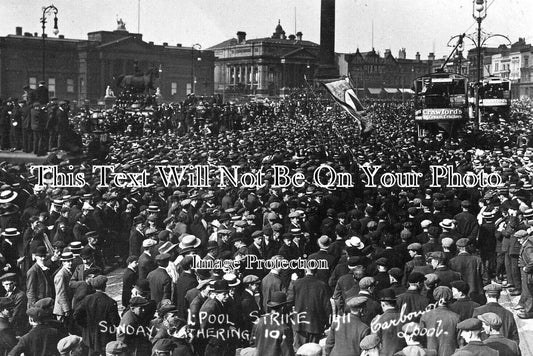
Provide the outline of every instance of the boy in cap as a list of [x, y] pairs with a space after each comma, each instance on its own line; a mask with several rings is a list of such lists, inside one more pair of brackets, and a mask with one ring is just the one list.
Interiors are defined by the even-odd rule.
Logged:
[[[422, 311], [426, 308], [429, 303], [428, 299], [421, 294], [422, 289], [424, 285], [425, 277], [422, 273], [418, 272], [412, 272], [408, 278], [408, 282], [409, 286], [406, 292], [398, 296], [397, 302], [404, 310], [405, 315], [415, 312], [417, 313]], [[414, 320], [418, 321], [420, 318], [420, 316], [415, 316]]]
[[366, 336], [365, 337], [362, 341], [361, 339], [360, 345], [362, 352], [361, 351], [361, 356], [378, 356], [382, 354], [380, 350], [380, 345], [381, 341], [378, 335], [374, 334], [371, 334]]
[[120, 341], [110, 341], [106, 346], [105, 355], [108, 356], [127, 356], [127, 345]]
[[480, 306], [479, 304], [469, 298], [469, 285], [464, 281], [460, 280], [451, 282], [451, 286], [453, 297], [456, 301], [450, 305], [450, 310], [454, 311], [460, 316], [460, 320], [462, 321], [472, 317], [474, 309]]
[[498, 356], [499, 352], [484, 344], [481, 340], [481, 334], [483, 327], [481, 320], [477, 318], [470, 318], [461, 322], [457, 325], [457, 329], [460, 330], [460, 336], [465, 340], [467, 344], [459, 350], [471, 352], [473, 356]]
[[462, 238], [456, 241], [456, 245], [458, 249], [458, 255], [449, 261], [448, 265], [452, 270], [461, 274], [461, 278], [469, 285], [470, 293], [476, 295], [481, 295], [482, 293], [483, 286], [489, 284], [490, 282], [487, 271], [480, 257], [471, 254], [467, 251], [467, 247], [471, 244], [468, 238]]
[[142, 297], [133, 297], [130, 301], [129, 310], [125, 313], [120, 321], [120, 323], [117, 335], [117, 341], [121, 341], [127, 345], [128, 355], [149, 355], [151, 351], [151, 344], [149, 340], [150, 332], [148, 327], [150, 318], [146, 314], [146, 309], [151, 304], [148, 300]]
[[406, 345], [402, 350], [394, 354], [394, 356], [407, 356], [416, 355], [433, 356], [437, 356], [437, 352], [435, 350], [431, 350], [423, 348], [421, 341], [425, 338], [420, 335], [421, 331], [420, 325], [415, 322], [410, 322], [403, 325], [400, 332], [398, 336], [400, 337], [400, 334], [404, 338]]
[[298, 348], [298, 349], [296, 353], [296, 356], [321, 356], [322, 354], [322, 348], [319, 344], [315, 343], [307, 343]]

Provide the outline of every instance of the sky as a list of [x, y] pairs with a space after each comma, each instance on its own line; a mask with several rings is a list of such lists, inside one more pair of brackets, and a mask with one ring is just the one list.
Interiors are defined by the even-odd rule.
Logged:
[[[145, 41], [154, 41], [157, 45], [167, 41], [171, 46], [180, 43], [186, 48], [198, 42], [204, 49], [236, 36], [236, 31], [244, 31], [251, 38], [271, 36], [279, 19], [287, 35], [302, 31], [304, 39], [319, 43], [320, 33], [320, 0], [271, 0], [267, 1], [251, 0], [55, 0], [53, 4], [58, 8], [59, 33], [68, 38], [86, 39], [88, 32], [103, 30], [115, 30], [117, 17], [122, 18], [129, 32], [137, 32], [138, 16], [140, 12], [140, 30]], [[472, 16], [472, 0], [336, 0], [336, 29], [335, 52], [352, 53], [358, 48], [364, 52], [373, 48], [382, 53], [389, 48], [396, 57], [400, 48], [406, 48], [408, 58], [413, 58], [418, 50], [425, 59], [429, 52], [434, 52], [438, 58], [447, 55], [452, 48], [446, 46], [452, 37], [461, 33], [474, 33], [477, 27]], [[489, 33], [507, 35], [513, 43], [520, 37], [525, 37], [528, 43], [533, 42], [533, 29], [530, 25], [533, 14], [533, 0], [488, 0], [489, 6], [482, 28]], [[0, 36], [15, 34], [15, 26], [23, 26], [23, 32], [41, 33], [42, 7], [52, 4], [39, 0], [0, 0], [0, 12], [2, 16], [0, 23]], [[492, 37], [486, 44], [496, 46], [507, 41]], [[51, 18], [47, 25], [47, 32], [51, 35], [53, 24]], [[465, 49], [473, 48], [471, 44], [466, 44]]]

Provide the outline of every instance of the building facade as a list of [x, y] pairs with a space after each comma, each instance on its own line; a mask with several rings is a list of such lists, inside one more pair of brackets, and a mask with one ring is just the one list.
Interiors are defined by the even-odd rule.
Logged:
[[386, 49], [383, 56], [373, 49], [368, 52], [360, 52], [358, 48], [355, 53], [344, 56], [347, 65], [349, 76], [353, 84], [356, 88], [359, 96], [365, 98], [405, 98], [405, 94], [413, 94], [411, 88], [415, 79], [420, 76], [432, 72], [432, 65], [434, 60], [434, 56], [431, 52], [427, 60], [422, 60], [418, 51], [413, 59], [406, 58], [406, 49], [401, 49], [397, 57], [393, 56], [390, 50]]
[[47, 84], [52, 96], [78, 102], [88, 101], [94, 105], [104, 97], [108, 85], [117, 95], [120, 90], [116, 85], [117, 78], [122, 75], [145, 72], [151, 69], [157, 71], [158, 75], [153, 86], [160, 88], [163, 101], [179, 101], [185, 98], [189, 93], [194, 92], [198, 95], [213, 95], [214, 52], [209, 50], [200, 51], [191, 47], [183, 47], [179, 44], [171, 47], [167, 42], [160, 45], [143, 41], [142, 34], [129, 33], [123, 26], [114, 31], [100, 31], [88, 33], [88, 40], [68, 39], [61, 36], [55, 38], [49, 37], [45, 38], [45, 78], [42, 73], [43, 53], [43, 39], [39, 34], [23, 33], [19, 26], [16, 30], [16, 34], [0, 37], [0, 97], [20, 97], [24, 86], [36, 87], [39, 81], [44, 80]]
[[306, 80], [312, 80], [318, 64], [319, 44], [303, 40], [301, 32], [287, 36], [279, 22], [272, 37], [246, 39], [246, 33], [241, 31], [237, 32], [237, 38], [232, 38], [214, 46], [208, 49], [214, 51], [215, 56], [214, 77], [215, 92], [227, 96], [248, 94], [277, 96], [287, 94], [291, 89], [306, 86]]

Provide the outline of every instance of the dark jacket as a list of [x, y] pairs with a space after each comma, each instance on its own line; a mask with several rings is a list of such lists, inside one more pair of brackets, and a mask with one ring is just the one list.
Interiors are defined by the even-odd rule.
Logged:
[[148, 274], [152, 271], [157, 268], [157, 265], [153, 257], [143, 252], [139, 257], [138, 262], [138, 270], [139, 280], [142, 280], [147, 278]]
[[46, 112], [40, 109], [36, 108], [32, 108], [31, 111], [31, 129], [34, 131], [41, 131], [45, 130], [46, 122]]
[[257, 349], [257, 355], [266, 356], [294, 356], [295, 354], [293, 346], [293, 332], [289, 324], [279, 322], [281, 316], [274, 314], [266, 314], [260, 318], [254, 329], [255, 342]]
[[313, 334], [323, 334], [331, 314], [331, 305], [329, 299], [329, 289], [326, 283], [320, 280], [315, 275], [306, 275], [306, 276], [291, 283], [287, 295], [287, 299], [294, 302], [294, 307], [296, 312], [300, 317], [300, 322], [296, 326], [296, 331], [302, 331]]
[[454, 311], [456, 313], [460, 316], [460, 321], [462, 321], [472, 317], [475, 308], [481, 306], [477, 303], [471, 300], [469, 296], [464, 298], [458, 299], [457, 301], [450, 305], [450, 310]]
[[131, 292], [136, 282], [138, 277], [137, 272], [130, 269], [131, 268], [126, 268], [126, 269], [123, 275], [122, 294], [122, 305], [123, 307], [127, 307], [131, 298]]
[[458, 255], [450, 260], [448, 266], [454, 271], [460, 273], [461, 277], [470, 287], [470, 293], [482, 294], [484, 285], [488, 284], [490, 281], [486, 270], [481, 258], [465, 252]]
[[38, 300], [48, 297], [55, 298], [55, 289], [51, 274], [48, 268], [45, 272], [37, 263], [33, 263], [35, 264], [28, 270], [27, 275], [26, 284], [26, 288], [28, 300], [28, 307], [32, 307]]
[[329, 333], [327, 337], [325, 347], [326, 355], [331, 356], [359, 355], [361, 353], [360, 344], [361, 340], [371, 332], [368, 326], [362, 322], [359, 316], [350, 313], [340, 317], [332, 323]]
[[27, 334], [21, 337], [21, 338], [15, 347], [9, 352], [8, 356], [20, 356], [23, 352], [25, 356], [52, 356], [59, 355], [57, 348], [57, 344], [63, 336], [60, 331], [50, 326], [43, 324], [41, 324], [36, 326]]
[[514, 317], [513, 313], [509, 311], [502, 306], [497, 303], [490, 302], [482, 306], [475, 308], [473, 313], [473, 317], [477, 317], [477, 316], [485, 313], [492, 312], [500, 316], [502, 320], [502, 326], [500, 330], [501, 334], [505, 337], [519, 343], [519, 336], [516, 323]]
[[472, 341], [460, 349], [461, 351], [465, 351], [469, 352], [472, 356], [499, 356], [499, 352], [480, 341]]
[[[381, 338], [381, 344], [380, 355], [391, 355], [398, 351], [402, 350], [402, 348], [406, 346], [405, 340], [397, 336], [403, 325], [401, 322], [394, 326], [394, 321], [400, 321], [401, 317], [400, 311], [395, 309], [388, 309], [382, 314], [378, 316], [372, 321], [371, 325], [380, 325], [381, 327], [372, 326], [372, 330]], [[379, 330], [374, 330], [375, 328]]]
[[178, 311], [178, 316], [182, 318], [187, 318], [187, 310], [188, 306], [186, 301], [185, 296], [188, 290], [195, 288], [198, 284], [196, 277], [192, 273], [184, 271], [177, 279], [175, 288], [176, 292], [176, 299], [174, 302]]
[[151, 299], [157, 303], [158, 303], [163, 299], [170, 299], [171, 295], [172, 281], [166, 270], [162, 267], [159, 267], [152, 271], [148, 274], [147, 279], [149, 283], [151, 295]]
[[89, 295], [84, 299], [79, 307], [74, 311], [74, 319], [83, 329], [82, 335], [84, 344], [88, 346], [92, 349], [101, 353], [105, 352], [106, 343], [115, 340], [115, 327], [119, 324], [120, 320], [118, 313], [117, 302], [101, 291], [98, 291], [93, 294]]

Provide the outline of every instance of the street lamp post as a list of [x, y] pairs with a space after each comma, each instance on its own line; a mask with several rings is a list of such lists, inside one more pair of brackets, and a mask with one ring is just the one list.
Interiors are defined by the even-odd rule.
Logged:
[[45, 45], [45, 41], [46, 33], [45, 35], [46, 21], [46, 16], [52, 14], [54, 15], [54, 25], [53, 32], [55, 36], [59, 33], [58, 26], [58, 21], [57, 16], [58, 10], [53, 4], [42, 8], [43, 13], [40, 21], [42, 25], [42, 80], [45, 81]]
[[[196, 43], [197, 44], [193, 44], [191, 48], [191, 93], [194, 93], [195, 91], [195, 68], [194, 51], [197, 50], [197, 51], [201, 50], [202, 46], [200, 44]], [[198, 59], [201, 60], [201, 59], [202, 58]]]
[[478, 128], [482, 118], [480, 113], [479, 106], [480, 100], [479, 91], [482, 77], [481, 72], [482, 68], [481, 53], [481, 24], [483, 20], [487, 15], [487, 0], [474, 0], [473, 3], [472, 17], [476, 20], [478, 25], [477, 30], [477, 67], [476, 100], [476, 121]]

